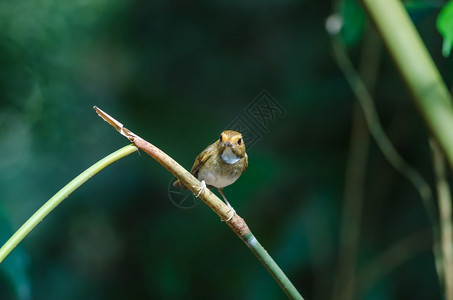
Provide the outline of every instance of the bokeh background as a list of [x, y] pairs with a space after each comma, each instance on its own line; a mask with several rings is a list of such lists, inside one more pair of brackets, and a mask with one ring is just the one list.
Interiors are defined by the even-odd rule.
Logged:
[[[350, 1], [334, 3], [327, 1], [215, 1], [194, 3], [190, 1], [50, 0], [1, 0], [0, 5], [0, 238], [1, 244], [52, 195], [91, 164], [129, 143], [93, 112], [93, 105], [100, 106], [130, 129], [164, 150], [189, 170], [197, 154], [218, 138], [219, 133], [240, 116], [262, 91], [267, 91], [286, 113], [272, 117], [249, 152], [249, 169], [236, 183], [224, 190], [231, 203], [306, 299], [340, 299], [345, 282], [337, 268], [342, 247], [343, 210], [347, 165], [356, 158], [349, 154], [357, 145], [350, 146], [356, 100], [332, 56], [330, 38], [325, 29], [326, 18], [336, 11], [346, 16], [343, 36], [353, 63], [367, 72], [368, 60], [362, 60], [364, 39], [373, 34], [359, 6]], [[168, 188], [173, 176], [146, 154], [134, 154], [108, 167], [69, 197], [39, 225], [0, 266], [0, 299], [285, 299], [285, 295], [243, 243], [203, 204], [184, 210], [169, 201]], [[352, 264], [355, 299], [442, 299], [433, 259], [431, 226], [416, 189], [393, 168], [364, 130], [364, 160], [358, 160], [364, 174], [357, 181], [358, 188], [363, 190], [358, 222], [352, 223], [359, 233]], [[380, 46], [372, 48], [380, 59], [373, 90], [380, 119], [387, 134], [403, 157], [432, 184], [433, 173], [428, 133], [388, 55]], [[441, 38], [434, 25], [442, 2], [415, 1], [410, 13], [449, 87], [452, 83], [451, 60], [441, 57]]]

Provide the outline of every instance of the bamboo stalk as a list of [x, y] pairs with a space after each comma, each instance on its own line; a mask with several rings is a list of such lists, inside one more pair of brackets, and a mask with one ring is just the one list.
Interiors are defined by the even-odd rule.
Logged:
[[173, 159], [157, 147], [143, 139], [126, 128], [119, 122], [96, 106], [94, 108], [100, 117], [111, 125], [121, 134], [127, 138], [132, 142], [140, 149], [152, 157], [176, 177], [190, 190], [196, 195], [199, 195], [200, 199], [207, 205], [223, 220], [249, 248], [264, 266], [290, 299], [296, 299], [303, 300], [303, 298], [289, 279], [251, 232], [243, 218], [236, 214], [232, 217], [230, 208], [212, 192], [206, 188], [200, 193], [201, 183], [189, 172]]
[[397, 0], [362, 0], [363, 4], [381, 36], [383, 41], [408, 87], [414, 101], [425, 121], [445, 155], [451, 168], [453, 168], [453, 129], [453, 108], [450, 94], [424, 44], [401, 1]]
[[[411, 94], [415, 104], [426, 123], [451, 168], [453, 168], [453, 125], [453, 109], [451, 96], [424, 44], [401, 1], [397, 0], [362, 0], [363, 4], [381, 36], [383, 41], [394, 61]], [[447, 279], [447, 272], [451, 272], [452, 267], [446, 259], [446, 255], [451, 255], [451, 253], [443, 253], [442, 257], [444, 274], [444, 280], [451, 280], [445, 283], [445, 297], [449, 300], [453, 300], [453, 289], [451, 285], [452, 279]], [[442, 220], [440, 224], [442, 233], [448, 232], [447, 224], [451, 224], [451, 214], [446, 222]], [[450, 213], [443, 211], [449, 207], [439, 206], [441, 216]], [[439, 197], [440, 205], [444, 202], [444, 191], [440, 191]]]

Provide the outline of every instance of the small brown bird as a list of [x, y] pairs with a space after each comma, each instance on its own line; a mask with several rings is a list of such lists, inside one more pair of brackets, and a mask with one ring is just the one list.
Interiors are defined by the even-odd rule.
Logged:
[[[233, 209], [222, 192], [223, 188], [235, 182], [248, 167], [248, 159], [244, 142], [241, 133], [231, 130], [227, 130], [222, 132], [219, 139], [208, 147], [196, 157], [194, 164], [191, 170], [191, 174], [201, 181], [203, 187], [216, 187], [227, 205]], [[176, 187], [182, 187], [188, 189], [178, 180], [172, 184]]]

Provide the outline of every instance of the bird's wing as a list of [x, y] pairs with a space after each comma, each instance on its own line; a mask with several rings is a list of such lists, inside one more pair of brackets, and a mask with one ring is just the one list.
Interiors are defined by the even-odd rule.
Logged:
[[248, 166], [248, 156], [245, 152], [244, 159], [245, 157], [245, 162], [242, 172], [245, 172]]
[[213, 144], [209, 146], [197, 156], [194, 163], [190, 173], [196, 177], [197, 179], [198, 177], [198, 172], [199, 170], [206, 162], [211, 156], [213, 152], [213, 148], [216, 147], [216, 144]]

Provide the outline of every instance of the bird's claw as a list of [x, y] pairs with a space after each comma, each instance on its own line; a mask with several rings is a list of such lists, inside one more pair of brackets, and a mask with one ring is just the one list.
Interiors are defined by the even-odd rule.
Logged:
[[227, 220], [223, 220], [222, 218], [222, 221], [228, 222], [233, 218], [236, 213], [236, 211], [232, 208], [234, 207], [229, 206], [230, 210], [229, 211], [230, 215]]
[[206, 184], [204, 180], [201, 181], [201, 186], [197, 195], [196, 196], [196, 197], [200, 197], [199, 196], [206, 188]]

